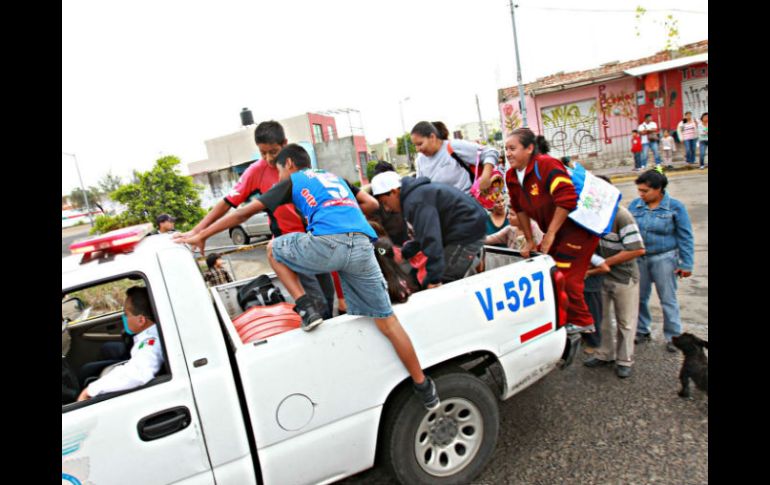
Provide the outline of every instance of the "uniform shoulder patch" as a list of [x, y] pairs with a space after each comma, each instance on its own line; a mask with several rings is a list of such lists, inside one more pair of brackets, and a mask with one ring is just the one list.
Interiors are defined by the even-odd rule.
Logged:
[[156, 343], [156, 339], [154, 338], [148, 338], [144, 340], [143, 340], [139, 346], [138, 348], [141, 349], [145, 347], [146, 346], [152, 346]]

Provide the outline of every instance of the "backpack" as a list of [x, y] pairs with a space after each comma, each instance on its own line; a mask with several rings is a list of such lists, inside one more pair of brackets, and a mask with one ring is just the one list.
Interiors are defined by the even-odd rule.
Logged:
[[238, 290], [237, 300], [239, 304], [244, 311], [254, 306], [268, 306], [286, 301], [279, 288], [274, 285], [269, 276], [262, 274]]
[[[461, 160], [461, 159], [454, 151], [451, 146], [451, 143], [448, 143], [447, 150], [452, 158], [468, 173], [470, 178], [471, 184], [475, 183], [476, 175], [473, 170], [471, 170], [469, 166]], [[477, 155], [477, 159], [479, 158], [480, 152]], [[477, 161], [477, 170], [478, 168], [478, 159]]]
[[471, 184], [470, 192], [471, 196], [481, 204], [486, 209], [491, 209], [494, 205], [496, 200], [504, 194], [505, 186], [503, 174], [495, 167], [492, 172], [491, 179], [491, 187], [484, 193], [481, 192], [477, 179], [481, 153], [481, 149], [477, 150], [475, 166], [475, 172], [471, 170], [467, 164], [463, 163], [459, 156], [454, 152], [450, 144], [447, 145], [447, 150], [452, 158], [462, 167], [468, 172]]
[[[575, 169], [567, 169], [578, 197], [577, 206], [568, 216], [576, 224], [593, 234], [601, 237], [611, 231], [618, 205], [622, 195], [616, 187], [585, 170], [579, 163], [575, 162]], [[537, 179], [541, 180], [538, 164], [536, 160], [534, 168]]]

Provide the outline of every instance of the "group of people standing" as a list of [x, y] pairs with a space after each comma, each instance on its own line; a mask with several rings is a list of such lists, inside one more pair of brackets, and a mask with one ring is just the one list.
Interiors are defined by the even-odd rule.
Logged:
[[[652, 114], [647, 114], [637, 130], [632, 130], [631, 151], [634, 157], [634, 171], [640, 171], [645, 169], [647, 165], [649, 152], [652, 151], [656, 168], [664, 161], [667, 165], [672, 162], [673, 153], [676, 148], [676, 143], [670, 130], [664, 130], [661, 138], [658, 126], [652, 119]], [[708, 148], [708, 113], [702, 113], [700, 121], [693, 119], [692, 112], [687, 111], [677, 126], [676, 131], [685, 148], [685, 161], [689, 164], [695, 164], [696, 147], [699, 153], [699, 169], [706, 168], [705, 159]]]

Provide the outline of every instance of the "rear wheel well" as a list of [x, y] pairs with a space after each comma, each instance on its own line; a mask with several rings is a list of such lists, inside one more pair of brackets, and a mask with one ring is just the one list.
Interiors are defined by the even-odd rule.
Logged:
[[[444, 374], [464, 371], [473, 374], [489, 386], [491, 390], [498, 398], [502, 397], [506, 388], [506, 381], [502, 366], [496, 356], [488, 351], [476, 351], [458, 356], [425, 369], [425, 374], [434, 377]], [[386, 420], [387, 413], [392, 411], [392, 406], [400, 401], [406, 391], [411, 392], [412, 383], [411, 378], [407, 377], [392, 389], [385, 401], [378, 425], [376, 460], [380, 462], [383, 434], [383, 426]]]

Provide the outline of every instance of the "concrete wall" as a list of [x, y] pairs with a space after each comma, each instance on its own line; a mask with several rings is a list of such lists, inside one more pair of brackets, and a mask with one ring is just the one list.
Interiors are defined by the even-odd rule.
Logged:
[[354, 137], [345, 137], [332, 141], [314, 144], [314, 148], [316, 153], [319, 168], [331, 172], [352, 182], [362, 180], [357, 169], [358, 165], [358, 156]]
[[307, 114], [297, 116], [281, 120], [279, 122], [283, 127], [287, 138], [289, 142], [293, 142], [305, 140], [313, 142], [312, 133]]
[[231, 134], [205, 141], [209, 162], [213, 164], [218, 168], [223, 168], [242, 163], [253, 159], [254, 154], [258, 151], [254, 138], [255, 126], [250, 126]]

